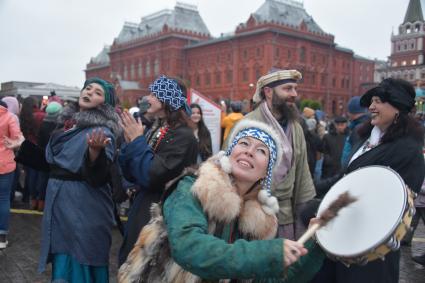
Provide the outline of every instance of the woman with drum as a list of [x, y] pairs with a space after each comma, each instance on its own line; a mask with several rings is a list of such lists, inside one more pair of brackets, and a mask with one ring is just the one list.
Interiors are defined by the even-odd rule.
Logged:
[[[415, 90], [409, 82], [399, 79], [388, 78], [384, 80], [376, 87], [366, 92], [361, 98], [361, 105], [369, 108], [370, 120], [366, 122], [359, 128], [358, 132], [361, 139], [359, 143], [353, 147], [347, 167], [341, 175], [327, 180], [326, 184], [329, 188], [342, 176], [363, 167], [374, 165], [389, 167], [400, 175], [406, 185], [414, 192], [419, 192], [424, 178], [425, 168], [422, 150], [424, 135], [423, 127], [414, 118], [411, 114], [415, 104]], [[348, 267], [339, 262], [334, 262], [327, 260], [313, 282], [363, 282], [384, 283], [398, 282], [399, 272], [400, 250], [387, 253], [384, 260], [376, 260], [365, 265], [352, 265]], [[380, 211], [377, 202], [376, 213], [381, 213], [383, 218], [387, 216], [385, 211]], [[386, 196], [382, 194], [382, 201], [386, 200]]]

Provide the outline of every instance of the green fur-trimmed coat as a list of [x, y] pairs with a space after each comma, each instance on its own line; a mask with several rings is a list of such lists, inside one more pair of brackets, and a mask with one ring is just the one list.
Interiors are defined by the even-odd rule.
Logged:
[[257, 199], [244, 200], [237, 193], [228, 174], [221, 169], [220, 165], [215, 156], [203, 163], [198, 172], [198, 177], [186, 176], [178, 184], [176, 189], [166, 200], [163, 206], [157, 205], [152, 206], [152, 218], [149, 224], [144, 227], [134, 248], [119, 271], [119, 282], [162, 282], [167, 283], [214, 282], [307, 282], [320, 267], [325, 255], [315, 243], [309, 242], [306, 246], [309, 250], [308, 254], [285, 270], [282, 239], [275, 239], [277, 227], [277, 219], [275, 215], [266, 214]]

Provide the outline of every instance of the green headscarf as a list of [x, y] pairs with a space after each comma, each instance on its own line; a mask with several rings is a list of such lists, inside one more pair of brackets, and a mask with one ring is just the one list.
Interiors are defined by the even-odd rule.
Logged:
[[92, 83], [96, 83], [100, 85], [103, 88], [105, 97], [105, 103], [110, 105], [115, 108], [115, 100], [116, 102], [115, 93], [115, 89], [113, 85], [109, 82], [97, 77], [93, 77], [86, 80], [82, 89], [83, 90], [88, 85]]

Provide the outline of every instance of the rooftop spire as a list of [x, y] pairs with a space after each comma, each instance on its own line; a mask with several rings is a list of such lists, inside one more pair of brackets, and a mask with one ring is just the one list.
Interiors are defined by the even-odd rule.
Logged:
[[408, 8], [405, 16], [404, 23], [410, 22], [412, 23], [418, 21], [424, 21], [423, 16], [421, 4], [421, 1], [419, 0], [410, 0]]

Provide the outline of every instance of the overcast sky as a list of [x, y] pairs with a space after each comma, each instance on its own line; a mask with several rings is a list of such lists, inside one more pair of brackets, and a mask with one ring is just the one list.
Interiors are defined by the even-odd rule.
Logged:
[[[173, 9], [176, 0], [14, 0], [0, 0], [0, 82], [15, 80], [20, 81], [49, 82], [81, 87], [84, 79], [84, 70], [91, 57], [97, 56], [105, 44], [110, 45], [119, 33], [125, 21], [139, 23], [142, 17], [166, 8]], [[338, 44], [351, 49], [357, 54], [371, 58], [386, 59], [390, 54], [390, 39], [392, 30], [396, 32], [399, 24], [403, 21], [409, 0], [304, 0], [304, 7], [325, 32], [333, 34]], [[213, 36], [217, 36], [221, 33], [233, 31], [238, 24], [247, 20], [250, 14], [256, 11], [265, 0], [184, 0], [183, 2], [197, 5], [201, 15]]]

